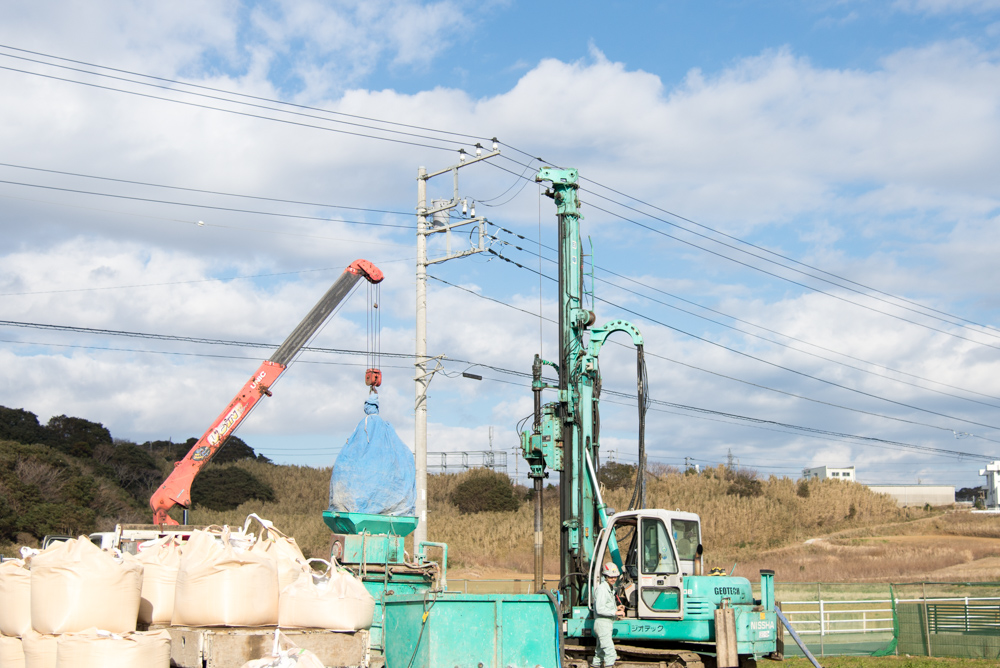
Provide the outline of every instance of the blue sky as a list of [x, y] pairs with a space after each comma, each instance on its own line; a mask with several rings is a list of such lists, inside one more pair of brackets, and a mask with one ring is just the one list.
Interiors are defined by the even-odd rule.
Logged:
[[[417, 128], [502, 139], [502, 157], [462, 171], [461, 192], [491, 219], [492, 249], [523, 267], [484, 254], [435, 266], [430, 287], [429, 350], [449, 358], [430, 386], [431, 451], [485, 450], [490, 428], [514, 469], [515, 424], [532, 406], [523, 378], [481, 367], [482, 383], [460, 378], [467, 361], [525, 373], [536, 350], [554, 352], [555, 330], [532, 313], [555, 317], [552, 275], [554, 208], [529, 179], [540, 164], [530, 156], [581, 169], [586, 231], [596, 250], [598, 320], [628, 317], [646, 335], [654, 406], [647, 436], [653, 462], [675, 466], [690, 456], [707, 465], [733, 456], [763, 474], [796, 475], [806, 465], [857, 465], [861, 481], [978, 485], [981, 461], [911, 447], [1000, 456], [1000, 340], [996, 334], [1000, 129], [1000, 3], [990, 0], [900, 0], [896, 2], [665, 2], [661, 3], [379, 2], [74, 3], [53, 1], [0, 8], [0, 132], [1, 320], [12, 322], [278, 344], [348, 262], [366, 256], [384, 269], [382, 350], [413, 353], [415, 169], [447, 167], [476, 140]], [[43, 420], [64, 413], [100, 421], [121, 439], [183, 438], [201, 434], [266, 353], [259, 349], [5, 325], [0, 330], [0, 404], [32, 410]], [[285, 375], [277, 393], [241, 427], [240, 436], [278, 461], [328, 466], [361, 415], [363, 357], [309, 353]], [[382, 409], [407, 444], [413, 442], [412, 360], [386, 357]], [[635, 406], [608, 395], [604, 410], [605, 453], [635, 460]], [[324, 348], [365, 348], [365, 296], [359, 292], [315, 341]], [[610, 345], [602, 362], [606, 389], [634, 392], [634, 352]], [[71, 66], [111, 75], [97, 65], [160, 78], [156, 88], [64, 69]], [[242, 104], [219, 90], [297, 104], [296, 115]], [[331, 118], [413, 132], [417, 138], [331, 122]], [[347, 135], [337, 129], [412, 141], [421, 146]], [[432, 195], [450, 195], [451, 182], [432, 182]]]

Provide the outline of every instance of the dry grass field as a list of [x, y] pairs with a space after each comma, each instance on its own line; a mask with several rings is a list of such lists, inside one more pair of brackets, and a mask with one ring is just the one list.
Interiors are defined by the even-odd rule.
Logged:
[[[693, 476], [666, 470], [648, 478], [648, 502], [651, 507], [680, 508], [701, 514], [707, 566], [721, 566], [753, 580], [761, 568], [772, 568], [782, 582], [910, 581], [923, 579], [945, 581], [1000, 581], [1000, 517], [942, 510], [901, 509], [887, 496], [875, 494], [862, 485], [832, 481], [810, 481], [805, 492], [795, 480], [773, 477], [760, 480], [759, 496], [731, 495], [731, 476], [721, 467]], [[462, 515], [448, 498], [466, 474], [429, 476], [429, 540], [449, 543], [450, 568], [455, 578], [528, 578], [532, 570], [533, 507], [527, 501], [515, 512]], [[224, 465], [243, 467], [270, 484], [278, 494], [275, 503], [248, 503], [231, 512], [191, 511], [192, 523], [238, 525], [249, 512], [257, 512], [297, 539], [307, 556], [326, 556], [330, 533], [320, 517], [327, 504], [330, 468], [277, 467], [252, 461]], [[554, 489], [545, 491], [545, 547], [548, 570], [553, 570], [558, 546], [558, 498]], [[625, 509], [632, 490], [620, 489], [605, 493], [610, 506]]]
[[[1000, 581], [1000, 517], [940, 509], [901, 509], [887, 496], [875, 494], [862, 485], [827, 480], [802, 483], [785, 478], [761, 479], [749, 486], [734, 487], [734, 475], [721, 466], [692, 476], [667, 469], [650, 474], [647, 485], [649, 506], [696, 511], [702, 518], [707, 567], [719, 566], [755, 581], [760, 568], [772, 568], [781, 582]], [[469, 474], [429, 476], [429, 539], [447, 543], [452, 578], [487, 579], [530, 578], [532, 568], [533, 506], [526, 500], [517, 511], [463, 515], [449, 500], [451, 493]], [[307, 556], [327, 557], [330, 534], [321, 517], [327, 506], [330, 469], [272, 465], [249, 460], [219, 466], [243, 468], [271, 486], [277, 495], [274, 502], [249, 502], [227, 513], [196, 508], [190, 512], [191, 523], [240, 525], [249, 513], [257, 513], [297, 540]], [[555, 577], [558, 542], [558, 490], [546, 489], [544, 529], [547, 576]], [[605, 499], [613, 508], [626, 509], [631, 489], [606, 490]], [[1, 549], [11, 557], [17, 550], [13, 545]]]
[[765, 567], [775, 569], [781, 581], [839, 582], [848, 577], [853, 581], [886, 582], [916, 581], [973, 582], [1000, 581], [1000, 517], [959, 511], [908, 521], [845, 530], [756, 555], [737, 569], [747, 575]]

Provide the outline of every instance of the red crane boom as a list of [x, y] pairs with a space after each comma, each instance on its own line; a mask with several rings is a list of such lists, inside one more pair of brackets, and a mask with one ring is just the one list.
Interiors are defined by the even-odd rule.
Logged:
[[374, 264], [359, 258], [346, 268], [321, 299], [269, 359], [263, 362], [257, 370], [181, 461], [175, 462], [175, 469], [151, 497], [150, 506], [154, 510], [154, 524], [177, 525], [176, 521], [169, 517], [168, 512], [175, 505], [186, 507], [191, 505], [190, 491], [193, 480], [262, 398], [271, 395], [270, 388], [285, 370], [294, 357], [316, 332], [363, 277], [375, 285], [383, 280], [383, 274]]

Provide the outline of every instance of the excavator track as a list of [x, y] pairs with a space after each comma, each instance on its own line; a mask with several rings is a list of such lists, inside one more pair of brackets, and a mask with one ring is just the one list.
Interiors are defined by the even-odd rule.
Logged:
[[[615, 648], [619, 657], [615, 664], [616, 668], [706, 668], [702, 658], [698, 653], [673, 649], [648, 648], [631, 645], [621, 645], [615, 644]], [[565, 645], [563, 649], [565, 655], [563, 668], [589, 668], [594, 648], [580, 645]]]

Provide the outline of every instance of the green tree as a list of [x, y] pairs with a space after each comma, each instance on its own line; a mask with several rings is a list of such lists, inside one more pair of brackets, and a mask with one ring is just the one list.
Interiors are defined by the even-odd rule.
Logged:
[[254, 460], [270, 462], [270, 460], [262, 455], [256, 454], [252, 447], [251, 447], [238, 437], [234, 435], [228, 438], [212, 459], [213, 463], [226, 463], [250, 459]]
[[520, 506], [521, 501], [515, 491], [514, 485], [506, 475], [486, 468], [478, 468], [470, 471], [465, 479], [456, 486], [450, 496], [450, 501], [459, 509], [460, 513], [465, 514], [484, 512], [501, 512], [516, 511]]
[[33, 506], [19, 518], [19, 527], [20, 531], [33, 534], [37, 539], [49, 534], [76, 535], [83, 535], [91, 533], [95, 527], [96, 514], [94, 510], [71, 503], [41, 503]]
[[966, 487], [958, 489], [955, 494], [955, 498], [957, 502], [973, 502], [980, 496], [985, 494], [985, 487]]
[[112, 444], [113, 440], [108, 429], [101, 424], [80, 418], [62, 415], [52, 417], [45, 428], [46, 444], [72, 456], [88, 458], [92, 456], [96, 447], [102, 444]]
[[10, 504], [4, 496], [0, 494], [0, 541], [14, 542], [17, 531], [17, 518], [15, 513]]
[[23, 409], [14, 409], [0, 406], [0, 440], [9, 440], [27, 444], [42, 443], [45, 439], [45, 429], [39, 423], [36, 415]]
[[154, 459], [148, 452], [136, 444], [125, 441], [117, 441], [104, 462], [111, 471], [118, 484], [136, 499], [146, 501], [163, 480], [163, 476]]
[[230, 467], [209, 467], [203, 470], [193, 482], [191, 492], [192, 502], [217, 511], [231, 510], [248, 501], [255, 500], [267, 502], [274, 501], [276, 497], [273, 488], [243, 469]]
[[623, 488], [634, 484], [637, 468], [637, 466], [614, 462], [606, 462], [600, 468], [598, 475], [599, 482], [608, 490]]

